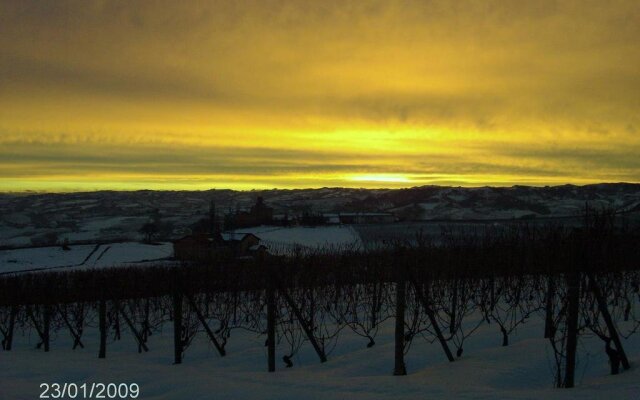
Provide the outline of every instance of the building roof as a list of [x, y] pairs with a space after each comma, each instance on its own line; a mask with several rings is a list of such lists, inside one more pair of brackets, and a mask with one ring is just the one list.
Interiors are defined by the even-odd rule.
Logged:
[[[342, 212], [337, 215], [342, 216], [390, 216], [394, 215], [392, 213], [380, 212]], [[328, 214], [331, 215], [336, 215], [334, 214]]]
[[[207, 234], [193, 234], [185, 236], [173, 241], [176, 243], [189, 240], [198, 242], [203, 243], [213, 243], [217, 241], [215, 237], [211, 235]], [[220, 233], [220, 238], [225, 242], [232, 242], [245, 240], [246, 238], [253, 237], [260, 241], [260, 238], [255, 235], [251, 233]]]
[[224, 232], [226, 233], [221, 233], [223, 240], [228, 241], [241, 241], [249, 237], [253, 237], [259, 240], [261, 239], [255, 235], [251, 233], [242, 233]]

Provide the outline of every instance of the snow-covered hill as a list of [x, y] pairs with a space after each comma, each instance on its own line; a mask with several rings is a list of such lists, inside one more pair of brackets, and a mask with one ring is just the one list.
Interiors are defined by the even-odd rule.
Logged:
[[235, 231], [237, 234], [251, 233], [260, 238], [262, 244], [266, 246], [270, 253], [275, 254], [289, 254], [297, 248], [312, 250], [325, 249], [323, 250], [334, 249], [332, 250], [361, 248], [362, 242], [359, 234], [352, 226], [333, 226], [299, 227], [259, 226], [261, 227], [239, 229]]
[[521, 218], [551, 218], [580, 215], [587, 203], [595, 207], [603, 207], [624, 211], [635, 210], [635, 220], [640, 214], [640, 184], [620, 184], [579, 186], [531, 187], [524, 186], [471, 188], [428, 186], [405, 189], [379, 189], [375, 190], [338, 188], [252, 191], [211, 190], [207, 191], [150, 191], [116, 192], [110, 191], [61, 194], [0, 194], [0, 247], [17, 247], [35, 244], [43, 245], [66, 239], [73, 243], [141, 239], [140, 228], [153, 216], [159, 216], [165, 227], [161, 238], [167, 240], [181, 236], [197, 221], [207, 216], [212, 201], [220, 215], [249, 207], [261, 195], [277, 214], [300, 215], [305, 212], [391, 212], [401, 221], [438, 220], [483, 220]]
[[173, 256], [173, 248], [171, 243], [150, 244], [131, 242], [120, 243], [76, 245], [70, 246], [68, 250], [63, 250], [61, 246], [0, 250], [0, 274], [41, 270], [82, 269], [113, 267], [151, 262], [157, 263]]
[[149, 353], [138, 354], [136, 342], [129, 332], [123, 333], [122, 340], [116, 341], [109, 337], [106, 359], [98, 360], [98, 333], [96, 327], [88, 327], [82, 337], [86, 348], [71, 350], [73, 339], [68, 335], [55, 335], [50, 354], [35, 350], [37, 335], [16, 335], [12, 352], [0, 352], [0, 391], [3, 399], [34, 399], [41, 393], [40, 383], [71, 382], [78, 384], [96, 382], [137, 383], [141, 391], [138, 398], [148, 400], [216, 399], [349, 400], [448, 399], [637, 399], [640, 392], [640, 337], [636, 334], [624, 341], [624, 346], [631, 359], [632, 369], [615, 376], [610, 375], [604, 348], [599, 338], [587, 335], [580, 337], [576, 387], [572, 389], [557, 389], [553, 387], [553, 354], [547, 339], [542, 338], [543, 322], [542, 317], [535, 317], [513, 334], [512, 343], [507, 347], [500, 346], [500, 332], [495, 324], [484, 324], [466, 341], [464, 355], [452, 363], [447, 361], [439, 345], [420, 338], [414, 340], [405, 358], [408, 370], [408, 376], [392, 376], [394, 349], [394, 320], [389, 320], [380, 328], [374, 347], [366, 348], [367, 340], [346, 330], [341, 335], [335, 348], [329, 355], [327, 363], [320, 363], [310, 344], [305, 342], [293, 360], [293, 368], [285, 369], [279, 358], [290, 350], [284, 342], [278, 344], [276, 350], [278, 360], [276, 373], [267, 373], [267, 352], [262, 335], [242, 330], [234, 331], [227, 345], [227, 355], [221, 358], [202, 332], [197, 335], [185, 354], [183, 364], [173, 365], [173, 333], [169, 325], [149, 338]]

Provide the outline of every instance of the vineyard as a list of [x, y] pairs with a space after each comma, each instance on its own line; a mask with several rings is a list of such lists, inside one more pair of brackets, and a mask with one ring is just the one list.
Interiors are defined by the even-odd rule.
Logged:
[[575, 387], [578, 343], [583, 335], [600, 339], [612, 374], [624, 373], [631, 365], [622, 342], [640, 331], [640, 234], [629, 228], [615, 225], [613, 214], [595, 213], [586, 218], [582, 228], [516, 225], [503, 229], [488, 227], [476, 230], [443, 230], [439, 236], [416, 235], [411, 241], [387, 243], [362, 249], [299, 251], [286, 256], [266, 256], [259, 259], [223, 259], [197, 264], [147, 266], [86, 271], [46, 272], [5, 276], [0, 279], [0, 332], [3, 350], [11, 351], [16, 335], [36, 335], [39, 349], [48, 353], [54, 344], [53, 336], [70, 335], [74, 350], [86, 346], [84, 332], [93, 328], [99, 332], [97, 358], [109, 358], [109, 346], [116, 341], [131, 341], [142, 354], [154, 347], [154, 335], [170, 326], [173, 336], [173, 363], [181, 364], [196, 336], [205, 337], [221, 357], [230, 356], [228, 345], [241, 330], [262, 337], [267, 350], [264, 369], [295, 368], [295, 356], [304, 348], [312, 349], [319, 363], [331, 362], [332, 353], [346, 335], [359, 337], [367, 351], [375, 352], [381, 325], [394, 323], [394, 357], [387, 362], [394, 375], [410, 374], [405, 359], [417, 341], [436, 345], [443, 360], [453, 363], [469, 354], [464, 345], [481, 327], [493, 326], [498, 344], [509, 347], [512, 334], [535, 320], [545, 321], [538, 337], [544, 337], [553, 359], [550, 374], [556, 387]]

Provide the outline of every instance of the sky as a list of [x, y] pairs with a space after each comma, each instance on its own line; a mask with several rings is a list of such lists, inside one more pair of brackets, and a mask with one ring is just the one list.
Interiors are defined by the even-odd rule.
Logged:
[[640, 182], [640, 1], [622, 1], [363, 1], [76, 1], [0, 0], [0, 191], [45, 191], [162, 189], [356, 187], [407, 187], [431, 184], [456, 186], [585, 184], [599, 182]]

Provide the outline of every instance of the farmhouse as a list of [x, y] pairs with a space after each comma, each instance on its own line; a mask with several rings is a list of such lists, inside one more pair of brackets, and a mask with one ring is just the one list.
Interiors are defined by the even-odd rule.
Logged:
[[254, 257], [256, 253], [266, 251], [266, 247], [261, 245], [258, 237], [250, 233], [241, 234], [217, 233], [212, 235], [206, 234], [198, 234], [186, 236], [173, 242], [174, 256], [177, 260], [184, 261], [210, 261], [216, 259], [227, 258]]
[[251, 207], [250, 211], [241, 211], [236, 213], [234, 217], [234, 227], [239, 228], [250, 227], [270, 224], [273, 220], [273, 209], [265, 204], [262, 197], [257, 197], [256, 204]]
[[392, 213], [376, 212], [340, 212], [342, 213], [323, 214], [325, 223], [330, 224], [359, 224], [382, 223], [390, 223], [395, 222], [395, 217]]

